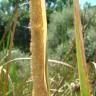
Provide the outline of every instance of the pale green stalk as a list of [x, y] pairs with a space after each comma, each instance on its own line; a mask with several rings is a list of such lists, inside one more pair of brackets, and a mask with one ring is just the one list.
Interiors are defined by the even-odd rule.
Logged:
[[87, 68], [85, 54], [84, 45], [83, 38], [82, 29], [80, 17], [79, 8], [79, 0], [73, 0], [74, 4], [74, 20], [75, 32], [76, 46], [77, 56], [78, 70], [79, 75], [80, 85], [81, 96], [91, 96], [91, 90], [88, 77], [88, 73]]

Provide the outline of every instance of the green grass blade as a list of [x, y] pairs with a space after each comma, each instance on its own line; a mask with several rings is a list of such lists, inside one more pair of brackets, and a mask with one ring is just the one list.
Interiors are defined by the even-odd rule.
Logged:
[[7, 40], [6, 45], [6, 49], [8, 49], [10, 41], [11, 33], [12, 32], [8, 32]]
[[90, 92], [91, 94], [91, 90], [88, 78], [88, 73], [86, 63], [85, 53], [84, 49], [84, 45], [83, 38], [82, 29], [80, 17], [79, 8], [79, 0], [73, 0], [74, 4], [74, 20], [75, 32], [76, 46], [77, 56], [78, 70], [80, 82], [80, 86], [81, 96], [91, 96]]

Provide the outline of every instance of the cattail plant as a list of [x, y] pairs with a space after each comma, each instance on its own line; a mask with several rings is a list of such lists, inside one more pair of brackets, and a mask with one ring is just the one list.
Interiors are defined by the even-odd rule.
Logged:
[[82, 31], [82, 27], [80, 18], [79, 7], [79, 0], [73, 0], [74, 4], [74, 19], [75, 33], [76, 45], [77, 57], [78, 69], [80, 84], [81, 96], [91, 96], [91, 90], [88, 78], [88, 72], [86, 62], [85, 54], [84, 47], [83, 36]]
[[[15, 8], [12, 18], [12, 22], [11, 22], [13, 26], [9, 26], [11, 27], [9, 29], [11, 33], [9, 46], [8, 47], [8, 52], [7, 61], [10, 61], [11, 59], [11, 52], [13, 47], [13, 43], [15, 32], [17, 22], [18, 18], [18, 0], [16, 2], [16, 4]], [[8, 89], [8, 76], [10, 68], [10, 63], [8, 63], [6, 67], [6, 74], [4, 82], [4, 92], [5, 96], [7, 95]], [[11, 25], [11, 24], [10, 23], [10, 25]]]
[[46, 14], [45, 5], [45, 0], [30, 0], [30, 14], [31, 30], [31, 45], [30, 43], [31, 47], [30, 45], [31, 48], [30, 48], [32, 51], [32, 75], [33, 87], [32, 96], [48, 96], [48, 90], [46, 76], [46, 44], [47, 28]]

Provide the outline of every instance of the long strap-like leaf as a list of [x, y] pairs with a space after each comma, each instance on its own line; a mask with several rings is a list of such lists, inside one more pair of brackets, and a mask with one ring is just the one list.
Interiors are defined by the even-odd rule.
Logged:
[[[10, 61], [11, 57], [11, 53], [13, 46], [13, 41], [15, 33], [16, 25], [16, 23], [18, 19], [18, 0], [17, 0], [16, 5], [14, 12], [14, 16], [12, 24], [13, 24], [12, 29], [10, 29], [11, 33], [10, 41], [8, 51], [7, 61]], [[8, 65], [6, 67], [6, 74], [4, 84], [4, 93], [5, 95], [3, 96], [7, 96], [8, 88], [8, 76], [10, 67], [10, 63], [8, 63]]]
[[73, 0], [74, 2], [74, 18], [75, 32], [76, 45], [77, 55], [78, 70], [79, 75], [80, 83], [81, 96], [91, 96], [90, 91], [91, 93], [91, 91], [88, 78], [88, 74], [87, 70], [86, 61], [84, 47], [83, 37], [82, 30], [81, 22], [80, 18], [79, 7], [79, 0]]

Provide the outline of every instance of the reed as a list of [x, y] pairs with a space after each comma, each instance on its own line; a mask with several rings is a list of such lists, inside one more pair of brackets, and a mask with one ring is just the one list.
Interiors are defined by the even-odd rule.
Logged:
[[81, 96], [91, 96], [91, 90], [88, 77], [88, 72], [86, 62], [85, 54], [84, 45], [82, 28], [80, 17], [79, 8], [79, 0], [73, 0], [74, 4], [74, 19], [75, 33], [76, 45], [77, 57], [78, 69], [80, 84]]

